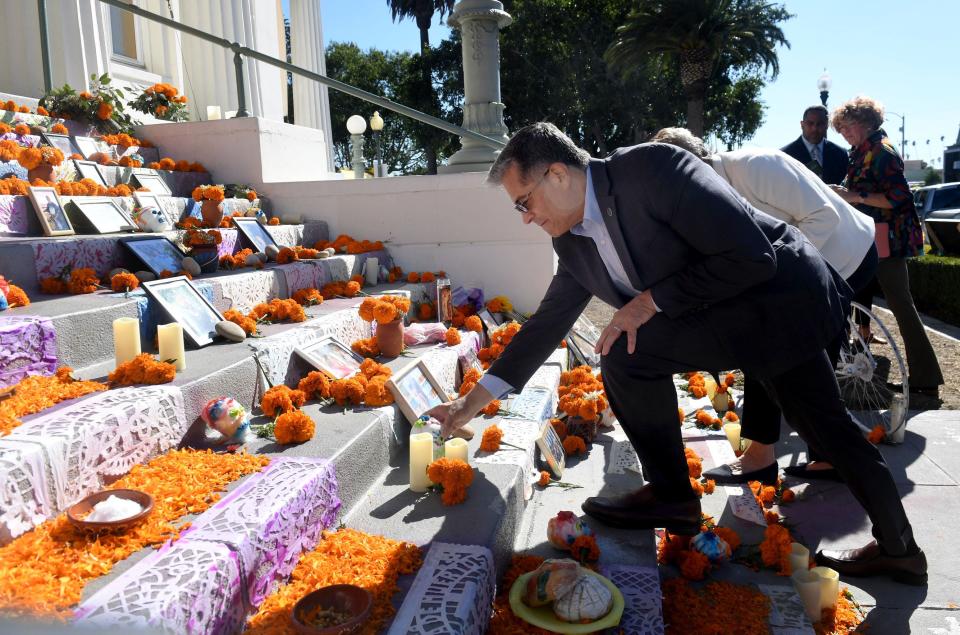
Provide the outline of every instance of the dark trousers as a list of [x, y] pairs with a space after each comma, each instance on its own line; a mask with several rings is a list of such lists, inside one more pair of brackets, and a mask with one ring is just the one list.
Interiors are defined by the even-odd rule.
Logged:
[[[736, 356], [724, 347], [702, 315], [697, 313], [676, 320], [659, 313], [638, 330], [635, 353], [627, 354], [625, 337], [619, 338], [601, 364], [605, 389], [611, 406], [641, 460], [657, 499], [664, 501], [692, 500], [696, 497], [690, 486], [680, 427], [677, 422], [677, 401], [672, 379], [674, 373], [706, 368], [738, 368]], [[763, 378], [763, 383], [805, 441], [823, 449], [824, 455], [835, 464], [859, 502], [863, 505], [874, 524], [874, 534], [889, 554], [903, 554], [912, 540], [912, 533], [892, 477], [877, 448], [870, 444], [849, 417], [842, 403], [833, 369], [824, 353], [820, 351], [781, 375]]]
[[[747, 375], [744, 381], [744, 400], [742, 419], [741, 437], [762, 443], [771, 445], [777, 442], [780, 432], [781, 410], [767, 393], [762, 384], [757, 378]], [[853, 274], [845, 280], [855, 293], [868, 286], [873, 278], [878, 265], [878, 255], [875, 245], [872, 245]], [[846, 333], [841, 333], [826, 349], [830, 363], [835, 369]], [[808, 455], [810, 461], [819, 460], [815, 446], [811, 446]]]

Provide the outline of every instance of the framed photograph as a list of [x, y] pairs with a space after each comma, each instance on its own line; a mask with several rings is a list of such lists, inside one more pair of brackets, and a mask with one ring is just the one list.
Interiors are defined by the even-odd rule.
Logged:
[[234, 217], [232, 220], [246, 241], [252, 246], [255, 251], [265, 252], [267, 246], [271, 245], [278, 246], [272, 236], [262, 224], [254, 217]]
[[488, 332], [494, 331], [499, 325], [493, 316], [488, 310], [484, 308], [477, 313], [486, 328]]
[[69, 158], [73, 154], [79, 154], [85, 157], [69, 135], [67, 135], [44, 132], [42, 136], [43, 141], [49, 145], [57, 148], [61, 150], [65, 158]]
[[150, 236], [139, 238], [128, 238], [119, 240], [123, 247], [141, 263], [143, 267], [159, 277], [162, 271], [166, 270], [176, 272], [182, 269], [182, 259], [186, 256], [173, 242], [162, 236]]
[[75, 136], [73, 139], [74, 144], [78, 149], [83, 157], [87, 158], [102, 151], [101, 147], [98, 141], [92, 137], [80, 136]]
[[142, 283], [145, 292], [157, 302], [172, 319], [183, 327], [184, 334], [193, 345], [200, 347], [210, 344], [216, 336], [215, 325], [224, 319], [217, 310], [185, 276], [178, 276], [170, 278]]
[[452, 296], [453, 296], [450, 278], [438, 278], [436, 281], [436, 302], [438, 321], [447, 324], [452, 322], [454, 310]]
[[358, 372], [363, 358], [356, 354], [348, 347], [333, 337], [327, 337], [306, 346], [295, 348], [295, 352], [317, 369], [326, 373], [335, 379], [341, 379], [349, 377]]
[[541, 429], [540, 434], [536, 441], [537, 448], [539, 449], [541, 461], [557, 479], [561, 478], [565, 467], [565, 452], [561, 440], [548, 419]]
[[57, 192], [54, 187], [31, 187], [29, 189], [29, 196], [46, 236], [70, 235], [75, 233]]
[[137, 230], [136, 226], [127, 214], [113, 199], [104, 197], [76, 197], [67, 204], [68, 213], [75, 215], [74, 224], [79, 225], [86, 224], [96, 232], [103, 234]]
[[169, 187], [166, 183], [163, 178], [156, 174], [134, 173], [131, 178], [131, 184], [137, 188], [142, 187], [155, 194], [168, 196], [172, 193]]
[[412, 424], [424, 413], [433, 407], [449, 401], [447, 394], [423, 361], [419, 360], [395, 374], [388, 380], [386, 384], [406, 418]]
[[143, 158], [144, 166], [152, 162], [159, 162], [161, 157], [160, 156], [159, 149], [155, 147], [139, 147], [137, 153]]
[[95, 162], [91, 161], [74, 160], [74, 162], [78, 175], [80, 179], [89, 178], [98, 184], [104, 187], [108, 187], [107, 183], [99, 169], [99, 165]]
[[[141, 221], [137, 223], [144, 231], [161, 231], [172, 230], [174, 222], [173, 219], [166, 211], [163, 204], [158, 196], [151, 192], [146, 192], [134, 191], [133, 196], [137, 205], [142, 208], [141, 215], [149, 213], [155, 215], [155, 221]], [[157, 229], [148, 229], [148, 228], [159, 226]]]

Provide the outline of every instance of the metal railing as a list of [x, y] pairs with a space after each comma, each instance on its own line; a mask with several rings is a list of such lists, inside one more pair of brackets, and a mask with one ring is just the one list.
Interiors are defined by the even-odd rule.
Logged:
[[[120, 0], [98, 0], [106, 4], [233, 51], [237, 90], [238, 106], [236, 117], [247, 117], [245, 86], [243, 70], [243, 56], [271, 65], [291, 73], [320, 83], [328, 87], [458, 136], [472, 139], [498, 149], [505, 146], [504, 142], [456, 125], [380, 96], [248, 48], [237, 42], [232, 42]], [[46, 90], [51, 89], [45, 0], [38, 0], [41, 44]]]

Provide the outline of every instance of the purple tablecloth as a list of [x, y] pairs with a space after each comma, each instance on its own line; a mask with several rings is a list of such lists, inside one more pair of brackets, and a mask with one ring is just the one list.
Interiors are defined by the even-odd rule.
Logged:
[[52, 375], [57, 367], [56, 333], [50, 318], [33, 316], [0, 316], [0, 389], [15, 384], [29, 375]]

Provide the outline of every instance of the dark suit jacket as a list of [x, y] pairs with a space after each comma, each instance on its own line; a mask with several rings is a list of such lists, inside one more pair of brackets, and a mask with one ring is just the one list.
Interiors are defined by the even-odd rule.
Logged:
[[[616, 150], [608, 159], [590, 161], [592, 180], [602, 216], [631, 283], [638, 290], [650, 289], [657, 305], [668, 319], [675, 319], [694, 311], [703, 311], [710, 331], [693, 335], [717, 339], [706, 345], [719, 345], [732, 354], [736, 366], [762, 377], [778, 374], [821, 351], [840, 331], [845, 321], [850, 289], [798, 230], [754, 209], [704, 162], [676, 146], [654, 143]], [[629, 300], [614, 287], [592, 239], [568, 233], [552, 240], [559, 262], [557, 271], [538, 308], [489, 371], [519, 389], [557, 346], [593, 295], [619, 309]]]
[[[848, 153], [839, 146], [825, 139], [822, 172], [822, 180], [828, 184], [841, 184], [846, 175], [849, 160]], [[806, 166], [811, 162], [812, 158], [804, 143], [802, 135], [793, 142], [780, 149]]]

